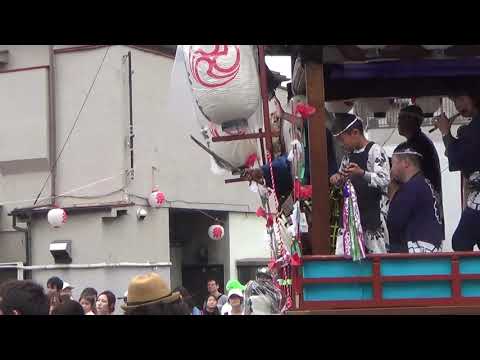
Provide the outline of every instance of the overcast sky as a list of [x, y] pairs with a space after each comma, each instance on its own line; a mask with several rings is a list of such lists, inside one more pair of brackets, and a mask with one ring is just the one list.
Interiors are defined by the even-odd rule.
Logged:
[[[284, 75], [290, 79], [291, 79], [291, 63], [290, 56], [266, 56], [266, 60], [265, 61], [270, 70], [274, 71], [279, 72], [283, 75]], [[281, 86], [286, 86], [287, 82], [283, 82]]]

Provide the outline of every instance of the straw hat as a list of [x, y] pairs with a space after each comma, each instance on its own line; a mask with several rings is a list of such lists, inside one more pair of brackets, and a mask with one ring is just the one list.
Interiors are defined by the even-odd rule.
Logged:
[[136, 308], [142, 306], [158, 303], [170, 303], [182, 297], [178, 291], [173, 293], [165, 281], [156, 273], [149, 273], [136, 276], [131, 280], [128, 289], [127, 304], [120, 306], [124, 310]]

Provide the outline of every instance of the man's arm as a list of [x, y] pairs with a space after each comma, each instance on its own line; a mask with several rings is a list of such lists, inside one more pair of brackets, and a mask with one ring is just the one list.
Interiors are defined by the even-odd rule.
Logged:
[[370, 187], [374, 187], [378, 188], [383, 191], [387, 189], [390, 181], [390, 171], [388, 159], [384, 149], [377, 144], [374, 144], [370, 150], [369, 157], [367, 165], [367, 169], [363, 177], [367, 182]]
[[445, 145], [446, 151], [445, 153], [448, 158], [449, 162], [449, 167], [450, 171], [459, 171], [468, 166], [470, 161], [478, 157], [478, 152], [480, 148], [480, 139], [476, 139], [477, 136], [480, 136], [480, 132], [477, 131], [476, 134], [470, 134], [459, 139], [455, 139], [450, 132], [443, 137], [443, 141]]

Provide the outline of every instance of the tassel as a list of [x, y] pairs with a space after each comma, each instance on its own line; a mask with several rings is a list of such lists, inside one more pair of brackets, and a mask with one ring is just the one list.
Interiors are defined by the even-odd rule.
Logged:
[[360, 220], [360, 216], [356, 194], [355, 190], [350, 180], [348, 180], [343, 189], [343, 193], [345, 200], [343, 210], [343, 235], [344, 251], [345, 257], [350, 258], [354, 261], [358, 261], [366, 257], [365, 250], [365, 245], [363, 232]]

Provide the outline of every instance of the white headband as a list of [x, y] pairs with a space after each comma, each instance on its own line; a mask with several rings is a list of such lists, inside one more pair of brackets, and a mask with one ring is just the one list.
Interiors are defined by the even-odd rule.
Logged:
[[355, 119], [344, 128], [344, 129], [337, 133], [332, 136], [336, 137], [340, 135], [349, 129], [357, 120], [359, 121], [361, 120], [357, 117], [355, 117]]
[[411, 149], [407, 148], [407, 149], [399, 151], [393, 153], [393, 155], [409, 155], [420, 156], [418, 157], [423, 158], [423, 155]]

